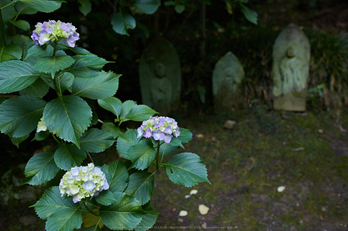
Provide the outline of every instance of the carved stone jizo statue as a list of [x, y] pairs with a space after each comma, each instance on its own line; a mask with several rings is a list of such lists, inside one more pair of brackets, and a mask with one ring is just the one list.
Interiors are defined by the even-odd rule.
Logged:
[[243, 99], [241, 88], [241, 83], [245, 76], [243, 68], [241, 64], [235, 55], [229, 52], [218, 61], [215, 67], [213, 74], [213, 79], [212, 81], [213, 85], [214, 107], [216, 112], [226, 111], [230, 111], [234, 109], [239, 107], [242, 103]]
[[290, 111], [306, 111], [307, 84], [309, 75], [310, 47], [308, 39], [302, 31], [294, 24], [290, 24], [287, 28], [282, 31], [277, 38], [273, 47], [273, 83], [274, 109]]
[[151, 107], [163, 115], [165, 115], [176, 109], [179, 105], [181, 85], [181, 71], [179, 58], [173, 46], [168, 41], [163, 38], [159, 37], [148, 46], [144, 51], [140, 60], [139, 71], [141, 91], [143, 103]]

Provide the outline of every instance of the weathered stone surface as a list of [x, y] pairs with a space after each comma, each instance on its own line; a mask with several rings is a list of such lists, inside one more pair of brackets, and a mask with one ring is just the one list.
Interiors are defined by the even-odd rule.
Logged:
[[309, 75], [310, 47], [308, 39], [304, 33], [295, 24], [291, 24], [281, 32], [277, 38], [273, 47], [273, 91], [274, 101], [273, 103], [274, 109], [290, 111], [306, 111], [307, 84]]
[[180, 61], [176, 51], [172, 44], [163, 38], [162, 37], [158, 37], [145, 49], [140, 60], [139, 71], [142, 99], [143, 103], [151, 107], [163, 115], [165, 115], [178, 108], [180, 100], [181, 80], [181, 74]]
[[214, 70], [212, 82], [213, 86], [214, 105], [215, 111], [219, 112], [224, 111], [230, 111], [234, 109], [239, 107], [243, 100], [241, 88], [241, 83], [245, 76], [243, 68], [237, 57], [232, 53], [228, 51], [217, 63]]

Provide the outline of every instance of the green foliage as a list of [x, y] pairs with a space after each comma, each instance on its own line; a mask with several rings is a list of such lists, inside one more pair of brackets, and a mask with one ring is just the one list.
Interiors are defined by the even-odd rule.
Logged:
[[[110, 62], [79, 47], [72, 48], [61, 41], [53, 40], [42, 46], [36, 45], [29, 37], [22, 35], [11, 36], [5, 29], [10, 25], [26, 31], [31, 27], [26, 21], [16, 18], [23, 14], [34, 14], [38, 12], [50, 13], [60, 8], [63, 0], [22, 0], [16, 1], [0, 0], [0, 33], [1, 37], [0, 56], [0, 94], [11, 94], [10, 98], [0, 102], [0, 131], [8, 135], [13, 143], [17, 146], [28, 137], [33, 136], [33, 141], [57, 142], [49, 144], [49, 152], [40, 152], [31, 157], [25, 168], [26, 183], [33, 185], [46, 184], [47, 189], [39, 200], [32, 206], [40, 218], [46, 220], [46, 230], [51, 231], [81, 229], [83, 222], [85, 230], [100, 230], [104, 225], [113, 230], [148, 230], [155, 224], [158, 214], [152, 208], [150, 203], [155, 183], [155, 175], [162, 166], [177, 174], [169, 177], [174, 183], [191, 186], [201, 182], [209, 182], [204, 164], [196, 154], [184, 153], [175, 156], [165, 164], [163, 158], [176, 152], [192, 139], [192, 134], [188, 129], [180, 128], [180, 136], [171, 138], [171, 142], [142, 137], [135, 129], [122, 130], [121, 124], [128, 121], [141, 122], [147, 120], [158, 112], [145, 105], [138, 105], [134, 100], [127, 100], [123, 102], [114, 96], [118, 92], [120, 74], [103, 70], [104, 66]], [[114, 29], [126, 35], [128, 29], [133, 29], [137, 23], [128, 9], [132, 7], [147, 14], [156, 12], [161, 2], [157, 0], [146, 1], [136, 0], [127, 5], [125, 1], [121, 0], [119, 10], [112, 20]], [[61, 180], [63, 176], [67, 182], [72, 180], [71, 176], [87, 171], [87, 167], [77, 167], [86, 161], [87, 156], [94, 163], [91, 153], [100, 153], [112, 147], [116, 141], [116, 151], [126, 160], [119, 159], [107, 165], [103, 165], [98, 172], [90, 173], [103, 177], [99, 186], [89, 179], [95, 175], [77, 175], [75, 185], [65, 187]], [[116, 116], [113, 122], [99, 120], [97, 105]], [[87, 0], [79, 0], [80, 10], [86, 16], [91, 10], [91, 2]], [[98, 193], [90, 194], [91, 187], [104, 187]], [[186, 177], [185, 183], [178, 180], [177, 176]], [[64, 191], [72, 193], [73, 197], [65, 195]], [[157, 169], [151, 173], [151, 164]], [[69, 170], [71, 175], [63, 175]], [[83, 196], [81, 200], [76, 196]]]
[[182, 153], [174, 156], [167, 162], [163, 165], [166, 169], [167, 174], [170, 180], [177, 184], [187, 187], [193, 186], [201, 182], [206, 182], [210, 183], [207, 177], [207, 171], [203, 162], [199, 156], [193, 153]]

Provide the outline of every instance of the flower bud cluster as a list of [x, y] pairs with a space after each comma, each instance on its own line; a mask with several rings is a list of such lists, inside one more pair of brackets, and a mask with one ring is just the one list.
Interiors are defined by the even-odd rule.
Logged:
[[180, 135], [180, 131], [176, 121], [173, 119], [168, 117], [158, 116], [153, 116], [155, 117], [150, 117], [150, 119], [146, 121], [143, 121], [142, 125], [137, 129], [138, 134], [138, 138], [142, 136], [146, 138], [148, 138], [152, 137], [156, 140], [165, 141], [163, 142], [169, 143], [171, 140], [173, 136], [177, 137]]
[[73, 202], [76, 203], [87, 197], [92, 197], [96, 196], [103, 190], [107, 190], [109, 187], [109, 185], [104, 174], [99, 167], [94, 167], [93, 162], [87, 165], [89, 166], [72, 167], [70, 171], [66, 172], [60, 182], [59, 187], [60, 192], [63, 197], [66, 193], [68, 197], [69, 196], [73, 196]]
[[74, 47], [75, 45], [75, 40], [76, 42], [79, 38], [79, 33], [76, 32], [76, 27], [74, 26], [70, 23], [65, 23], [58, 20], [59, 21], [52, 20], [47, 21], [49, 22], [37, 23], [31, 37], [35, 42], [38, 45], [43, 45], [47, 43], [49, 43], [49, 41], [59, 41], [60, 39], [65, 43], [67, 43], [70, 47]]
[[47, 131], [47, 127], [44, 122], [43, 120], [43, 116], [38, 123], [36, 132], [45, 131]]

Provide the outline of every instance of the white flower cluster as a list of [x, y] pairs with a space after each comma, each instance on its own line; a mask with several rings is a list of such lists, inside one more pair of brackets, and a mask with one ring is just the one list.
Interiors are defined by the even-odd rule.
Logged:
[[60, 182], [59, 187], [60, 192], [63, 197], [66, 193], [68, 197], [69, 196], [73, 196], [73, 202], [76, 203], [87, 197], [91, 197], [97, 196], [102, 190], [106, 190], [110, 187], [106, 179], [105, 174], [101, 171], [99, 167], [94, 167], [94, 163], [91, 163], [87, 166], [73, 167], [70, 171], [66, 172]]

